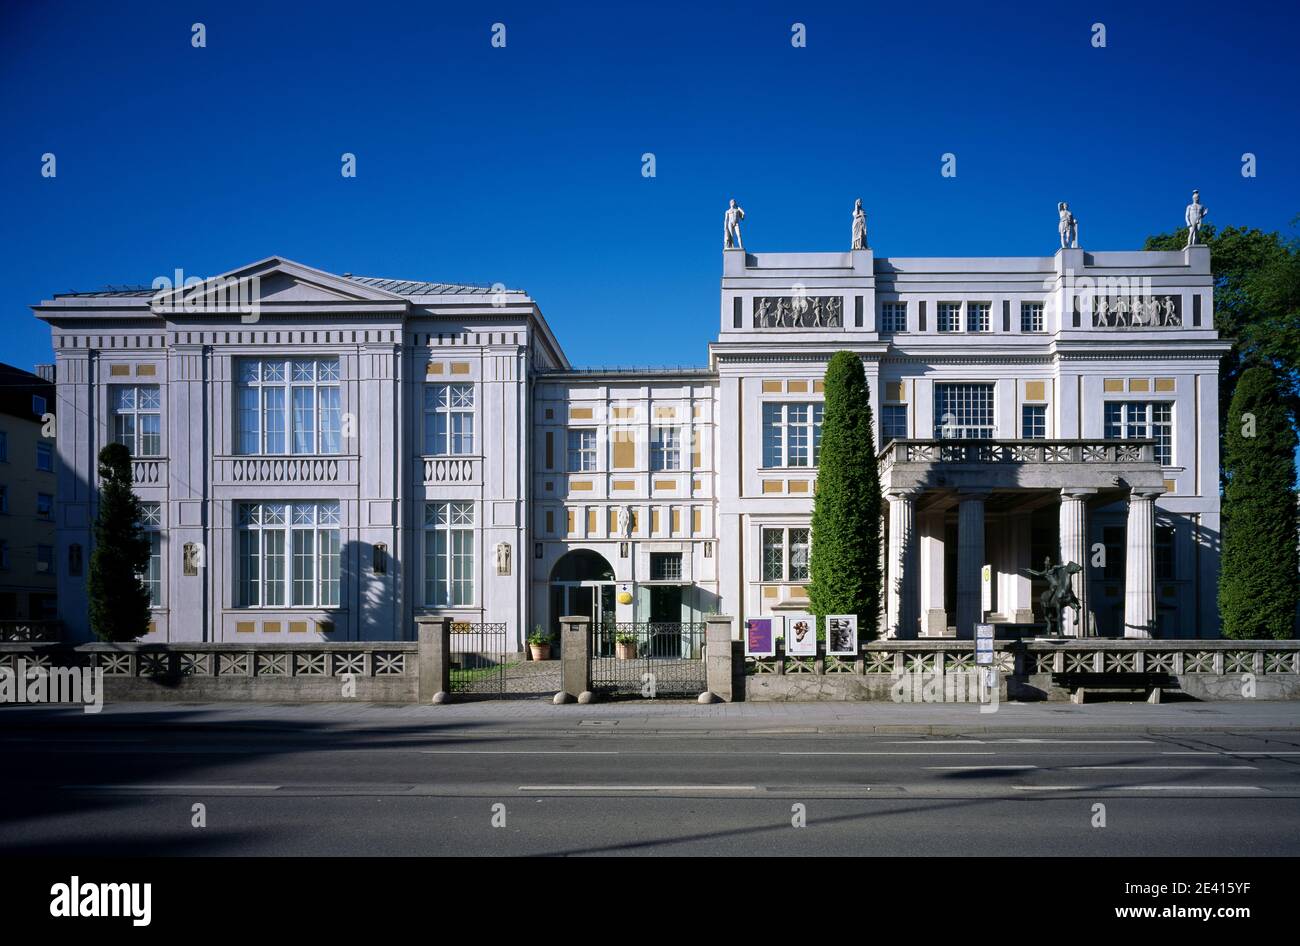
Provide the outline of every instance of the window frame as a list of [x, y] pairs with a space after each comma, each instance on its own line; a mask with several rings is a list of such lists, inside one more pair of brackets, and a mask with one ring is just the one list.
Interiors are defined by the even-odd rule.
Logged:
[[[760, 557], [759, 564], [760, 582], [767, 584], [805, 584], [811, 580], [811, 527], [798, 525], [769, 526], [765, 525], [760, 527], [758, 548]], [[799, 545], [803, 559], [797, 573], [795, 567], [796, 544], [794, 534], [801, 534]], [[774, 576], [771, 565], [776, 564], [770, 557], [771, 548], [778, 548], [779, 570]], [[780, 538], [779, 546], [769, 545], [768, 534], [777, 534]]]
[[[1020, 306], [1020, 325], [1022, 334], [1040, 334], [1045, 333], [1046, 329], [1045, 315], [1046, 307], [1044, 302], [1035, 302], [1021, 301]], [[1026, 317], [1030, 317], [1029, 323], [1030, 327], [1026, 327]], [[1035, 315], [1037, 328], [1032, 327], [1035, 323]]]
[[682, 428], [677, 425], [654, 425], [651, 430], [649, 449], [649, 467], [651, 472], [681, 472], [681, 460]]
[[[342, 358], [337, 355], [275, 358], [244, 357], [236, 359], [233, 414], [234, 438], [234, 455], [283, 457], [304, 456], [337, 456], [343, 454], [342, 420], [343, 410]], [[304, 379], [297, 376], [298, 365], [312, 363], [312, 378]], [[283, 440], [283, 450], [273, 450], [268, 446], [273, 435]], [[305, 430], [301, 422], [304, 409], [311, 412], [311, 427]], [[244, 399], [248, 392], [255, 393], [256, 409], [251, 411]], [[311, 394], [311, 405], [304, 407], [299, 401], [299, 392]], [[268, 392], [278, 392], [279, 405], [270, 408]], [[304, 449], [299, 449], [300, 436], [310, 436], [310, 444]], [[280, 369], [281, 377], [266, 377], [267, 368]], [[256, 439], [256, 449], [248, 449], [245, 441], [250, 435]], [[250, 414], [256, 415], [256, 428], [250, 432], [248, 421]], [[254, 377], [249, 377], [246, 369], [251, 365], [257, 365]], [[278, 423], [274, 432], [266, 421], [276, 417]], [[327, 438], [335, 449], [326, 449]], [[333, 406], [326, 404], [328, 394]]]
[[[421, 600], [424, 607], [440, 609], [476, 607], [477, 602], [477, 575], [478, 557], [477, 510], [474, 500], [449, 500], [430, 500], [424, 503], [421, 549]], [[457, 558], [461, 558], [465, 577], [456, 577]], [[457, 537], [468, 540], [468, 549], [457, 547]], [[457, 600], [457, 587], [467, 590], [463, 600]], [[446, 520], [439, 521], [438, 509], [447, 509]], [[438, 536], [445, 536], [440, 550]], [[431, 574], [430, 561], [434, 566]]]
[[[55, 499], [54, 495], [42, 492], [36, 493], [36, 518], [45, 521], [54, 521], [54, 507]], [[42, 504], [42, 500], [48, 500], [48, 514], [42, 514], [41, 510]]]
[[936, 332], [943, 334], [961, 334], [964, 323], [964, 302], [941, 301], [936, 303], [936, 319], [935, 324]]
[[[341, 608], [342, 504], [336, 500], [235, 501], [235, 539], [234, 543], [236, 607], [242, 610], [319, 610]], [[297, 575], [298, 563], [304, 559], [298, 545], [301, 534], [311, 533], [311, 582], [312, 602], [296, 602], [295, 598], [304, 580]], [[245, 563], [256, 560], [256, 576], [251, 579], [257, 590], [257, 603], [250, 603], [249, 586], [251, 569]], [[268, 579], [268, 563], [271, 553], [279, 560], [279, 579]], [[279, 585], [279, 603], [267, 603], [267, 590], [272, 581]], [[268, 553], [268, 537], [279, 534], [279, 549]], [[280, 520], [268, 520], [267, 515], [278, 507], [282, 510]], [[254, 557], [247, 556], [247, 543], [256, 538]], [[300, 512], [311, 508], [311, 521], [307, 522]], [[257, 509], [256, 517], [245, 511]]]
[[[964, 323], [966, 327], [966, 332], [970, 334], [986, 334], [991, 332], [991, 321], [992, 303], [981, 301], [965, 302], [965, 316]], [[980, 317], [980, 322], [978, 326], [974, 325], [972, 321], [977, 313]]]
[[[907, 332], [908, 308], [907, 302], [902, 300], [889, 300], [881, 303], [880, 329], [881, 333], [898, 334]], [[901, 325], [898, 321], [901, 316]]]
[[[881, 406], [881, 434], [883, 442], [887, 443], [895, 439], [908, 439], [909, 406], [905, 403], [886, 403]], [[889, 431], [895, 427], [890, 421], [891, 413], [901, 412], [902, 418], [902, 434], [893, 434]]]
[[[1047, 410], [1047, 405], [1040, 403], [1023, 403], [1021, 407], [1021, 439], [1047, 439], [1048, 435]], [[1030, 433], [1028, 412], [1038, 412], [1042, 433]]]
[[[162, 393], [161, 386], [156, 384], [110, 384], [108, 388], [113, 442], [126, 446], [132, 458], [155, 458], [163, 456]], [[131, 422], [130, 444], [126, 442], [121, 432], [121, 421], [128, 418]], [[128, 391], [132, 392], [132, 402], [130, 407], [121, 407], [118, 402], [119, 394]], [[156, 406], [142, 406], [142, 394], [147, 392], [154, 394], [156, 398]], [[156, 432], [148, 435], [144, 430], [147, 417], [156, 419]], [[156, 438], [156, 449], [151, 452], [145, 449], [146, 438]]]
[[[1103, 402], [1103, 437], [1107, 440], [1151, 439], [1155, 441], [1155, 460], [1164, 467], [1173, 466], [1175, 429], [1174, 422], [1174, 400], [1158, 400], [1140, 401], [1124, 399], [1111, 399]], [[1145, 419], [1137, 420], [1129, 418], [1130, 408], [1144, 408]], [[1120, 415], [1112, 421], [1111, 409], [1118, 409]], [[1145, 433], [1135, 434], [1138, 428], [1144, 429]], [[1166, 414], [1163, 420], [1157, 416], [1161, 413]]]
[[[450, 457], [455, 456], [474, 456], [477, 441], [476, 420], [478, 397], [475, 383], [471, 381], [459, 382], [428, 382], [423, 385], [422, 418], [423, 451], [426, 456]], [[440, 394], [445, 391], [445, 400]]]
[[[934, 438], [952, 440], [988, 440], [995, 439], [997, 435], [997, 386], [996, 382], [974, 381], [936, 381], [933, 388]], [[983, 389], [988, 391], [987, 405], [989, 422], [985, 424], [969, 423], [947, 425], [943, 424], [943, 406], [950, 406], [951, 402], [940, 396], [941, 390], [949, 388]], [[987, 436], [971, 436], [967, 433], [954, 436], [945, 436], [943, 431], [949, 427], [966, 431], [987, 429]]]
[[597, 432], [595, 427], [566, 427], [566, 471], [572, 473], [588, 473], [597, 471]]
[[[819, 463], [825, 405], [823, 400], [785, 401], [762, 401], [760, 413], [761, 433], [761, 469], [768, 470], [786, 469], [809, 470], [816, 469]], [[806, 462], [791, 463], [795, 438], [791, 432], [799, 433], [797, 449], [806, 456]], [[807, 410], [806, 419], [791, 420], [791, 410]], [[776, 463], [771, 462], [770, 449], [774, 446], [777, 451]], [[775, 423], [770, 419], [774, 410], [776, 414]]]
[[137, 576], [150, 592], [150, 609], [160, 609], [164, 607], [164, 575], [162, 551], [163, 535], [161, 515], [161, 502], [141, 502], [142, 517], [141, 525], [150, 542], [150, 558], [145, 572]]

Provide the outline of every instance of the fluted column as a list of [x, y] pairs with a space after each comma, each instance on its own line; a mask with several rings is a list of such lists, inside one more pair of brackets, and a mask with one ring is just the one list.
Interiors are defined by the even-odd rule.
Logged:
[[915, 507], [916, 490], [890, 490], [887, 494], [889, 505], [888, 603], [889, 637], [897, 639], [915, 639], [918, 635], [919, 562]]
[[974, 625], [981, 621], [981, 572], [985, 556], [984, 515], [984, 502], [987, 492], [961, 492], [959, 496], [958, 523], [958, 563], [956, 617], [957, 638], [962, 639], [974, 639]]
[[921, 616], [923, 620], [923, 636], [946, 637], [948, 618], [945, 606], [945, 515], [942, 510], [936, 511], [931, 510], [920, 517]]
[[1065, 636], [1076, 637], [1091, 636], [1093, 631], [1088, 596], [1087, 500], [1096, 493], [1096, 489], [1084, 489], [1064, 488], [1061, 492], [1061, 501], [1059, 515], [1059, 560], [1061, 564], [1076, 563], [1084, 570], [1071, 577], [1072, 588], [1080, 603], [1078, 615], [1079, 623], [1075, 624], [1067, 610], [1063, 614], [1061, 631]]
[[1126, 538], [1124, 636], [1128, 638], [1152, 638], [1155, 631], [1154, 502], [1161, 490], [1133, 490], [1130, 495]]

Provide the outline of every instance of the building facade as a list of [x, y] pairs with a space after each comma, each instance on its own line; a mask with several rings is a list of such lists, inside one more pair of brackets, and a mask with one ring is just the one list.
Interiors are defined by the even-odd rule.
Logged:
[[50, 378], [0, 363], [0, 620], [26, 623], [53, 620], [56, 616], [55, 534], [56, 494], [54, 425], [55, 387]]
[[334, 275], [275, 257], [187, 287], [60, 295], [33, 308], [51, 326], [58, 373], [58, 571], [62, 617], [74, 636], [87, 638], [85, 578], [66, 567], [89, 547], [97, 450], [114, 439], [128, 444], [157, 557], [149, 577], [155, 608], [150, 640], [409, 639], [419, 613], [506, 625], [518, 647], [534, 627], [557, 629], [560, 614], [585, 613], [600, 621], [691, 622], [710, 612], [750, 617], [805, 609], [826, 361], [840, 349], [862, 357], [870, 386], [887, 508], [884, 625], [893, 637], [970, 636], [977, 620], [1026, 625], [1043, 620], [1035, 575], [1045, 557], [1084, 565], [1074, 582], [1087, 618], [1067, 634], [1217, 637], [1218, 503], [1218, 361], [1228, 346], [1215, 333], [1208, 248], [1192, 245], [1182, 252], [1092, 253], [1069, 248], [1045, 258], [877, 259], [872, 251], [776, 254], [724, 249], [719, 330], [704, 367], [686, 370], [579, 370], [570, 365], [535, 301], [519, 290]]

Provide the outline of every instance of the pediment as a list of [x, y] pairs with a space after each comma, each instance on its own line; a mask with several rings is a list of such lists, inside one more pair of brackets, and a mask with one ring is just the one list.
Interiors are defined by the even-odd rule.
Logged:
[[205, 301], [217, 301], [237, 297], [245, 304], [253, 302], [283, 308], [309, 307], [314, 305], [363, 304], [368, 306], [397, 304], [405, 308], [406, 300], [401, 296], [358, 283], [352, 280], [279, 257], [267, 259], [205, 279], [202, 283], [173, 289], [156, 296], [153, 301], [155, 312], [173, 305], [179, 308], [192, 307]]

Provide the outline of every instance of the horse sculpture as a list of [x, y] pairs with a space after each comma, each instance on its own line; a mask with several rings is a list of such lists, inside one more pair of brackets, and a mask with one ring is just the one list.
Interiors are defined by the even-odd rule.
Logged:
[[1052, 566], [1050, 557], [1045, 557], [1043, 570], [1025, 569], [1027, 574], [1045, 578], [1049, 588], [1040, 595], [1040, 603], [1047, 622], [1049, 636], [1061, 636], [1065, 608], [1074, 608], [1074, 622], [1076, 626], [1080, 624], [1080, 603], [1072, 588], [1072, 578], [1083, 571], [1082, 566], [1073, 562]]

